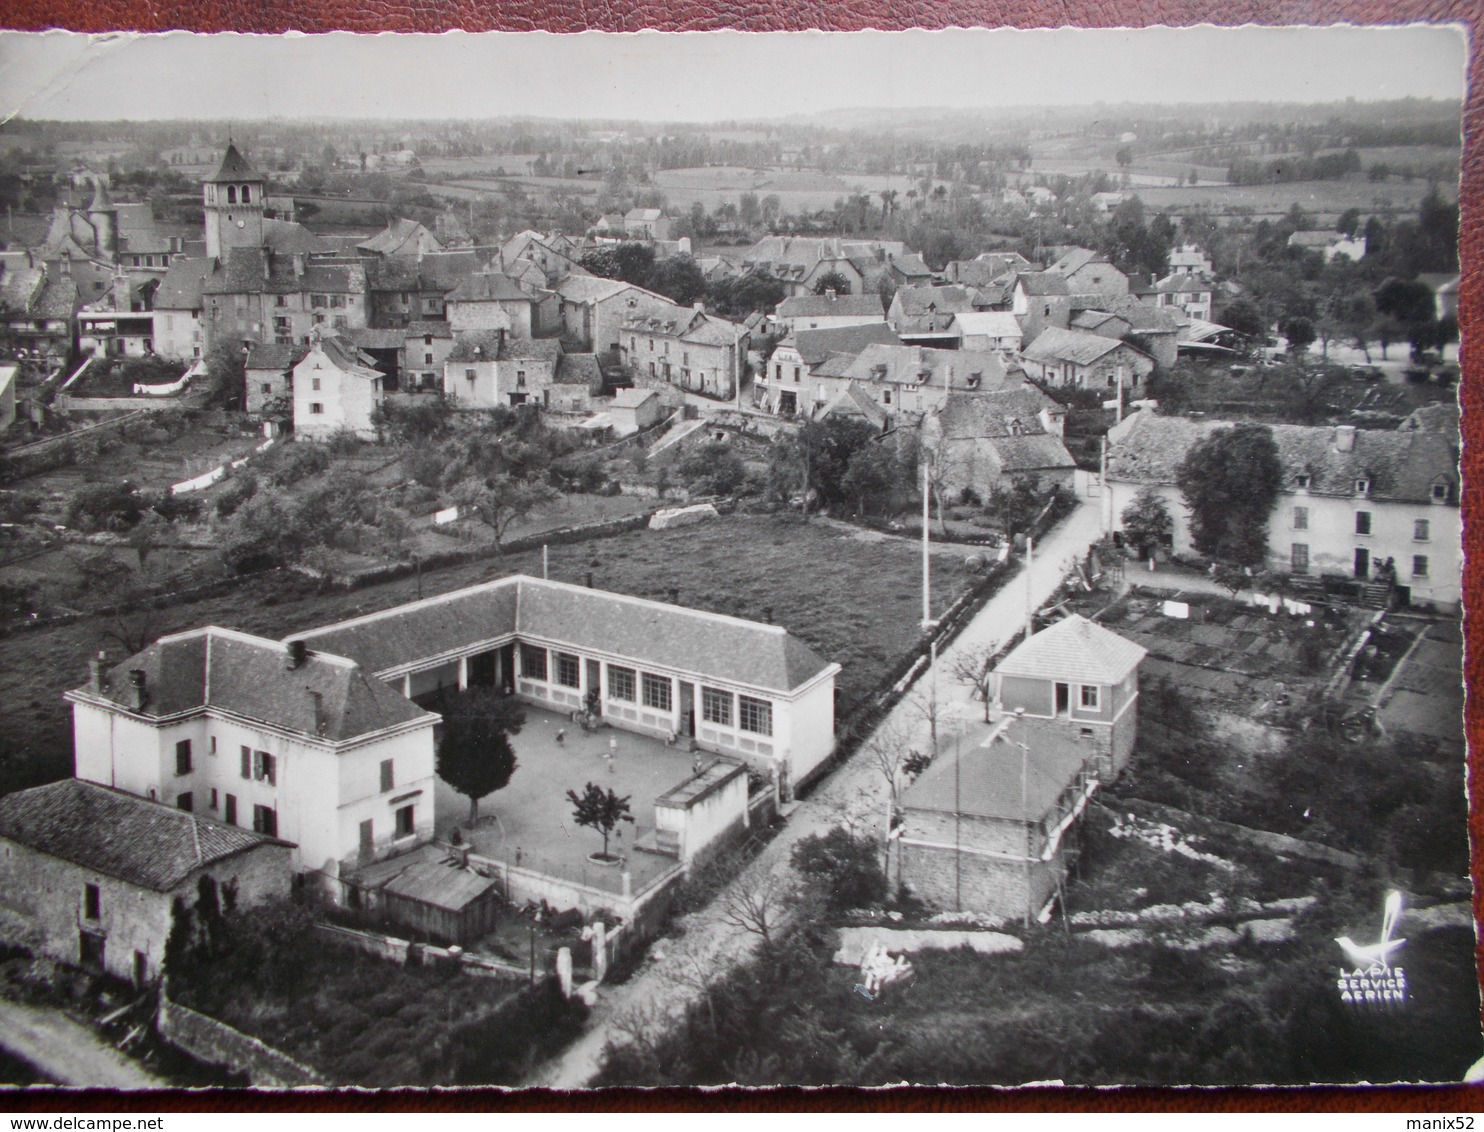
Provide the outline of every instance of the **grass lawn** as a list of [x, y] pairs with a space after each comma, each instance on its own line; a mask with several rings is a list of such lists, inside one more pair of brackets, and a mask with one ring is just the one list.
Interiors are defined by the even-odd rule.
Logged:
[[[796, 517], [736, 516], [667, 531], [640, 531], [550, 549], [550, 577], [581, 584], [590, 570], [597, 587], [665, 601], [672, 586], [686, 606], [762, 620], [767, 613], [828, 659], [841, 663], [841, 712], [849, 710], [918, 634], [920, 558], [917, 546], [906, 540], [862, 541], [822, 523], [803, 523]], [[97, 617], [0, 639], [0, 700], [7, 708], [0, 736], [0, 789], [8, 790], [60, 778], [71, 772], [71, 727], [62, 692], [85, 681], [86, 658], [102, 648], [121, 656], [107, 619]], [[321, 592], [311, 583], [279, 576], [248, 578], [231, 593], [140, 615], [151, 638], [208, 624], [280, 638], [299, 630], [390, 607], [512, 573], [541, 574], [540, 551], [482, 560], [358, 590]], [[940, 558], [935, 574], [935, 613], [941, 612], [967, 585], [967, 574]]]

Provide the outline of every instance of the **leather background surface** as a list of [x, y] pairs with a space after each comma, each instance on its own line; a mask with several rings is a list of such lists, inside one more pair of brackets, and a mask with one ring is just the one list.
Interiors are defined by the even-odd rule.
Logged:
[[[1465, 596], [1466, 667], [1476, 918], [1484, 911], [1478, 888], [1484, 833], [1484, 757], [1484, 712], [1473, 690], [1484, 688], [1484, 628], [1479, 607], [1484, 597], [1484, 535], [1479, 507], [1484, 494], [1484, 352], [1480, 209], [1484, 192], [1484, 99], [1483, 6], [1475, 0], [1188, 0], [922, 0], [862, 0], [856, 3], [660, 0], [523, 0], [495, 5], [459, 0], [363, 3], [345, 0], [0, 0], [0, 27], [29, 31], [58, 27], [79, 31], [170, 30], [260, 32], [507, 30], [581, 31], [696, 30], [891, 30], [961, 26], [1117, 26], [1454, 22], [1470, 27], [1469, 89], [1465, 115], [1461, 246], [1463, 281], [1460, 305], [1463, 368]], [[449, 1111], [465, 1109], [775, 1111], [781, 1110], [1014, 1111], [1134, 1111], [1484, 1110], [1484, 1089], [1457, 1086], [1427, 1089], [1173, 1090], [978, 1089], [806, 1090], [695, 1092], [671, 1090], [567, 1094], [471, 1090], [455, 1093], [236, 1094], [204, 1103], [198, 1094], [163, 1094], [152, 1097], [160, 1111], [208, 1111], [214, 1108]], [[117, 1109], [122, 1098], [100, 1091], [69, 1096], [68, 1106], [80, 1111]], [[57, 1096], [9, 1094], [0, 1107], [54, 1111]]]

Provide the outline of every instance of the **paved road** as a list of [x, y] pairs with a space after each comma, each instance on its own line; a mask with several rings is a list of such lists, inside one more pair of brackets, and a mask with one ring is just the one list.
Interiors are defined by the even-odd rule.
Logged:
[[0, 999], [0, 1046], [31, 1064], [48, 1080], [68, 1086], [133, 1090], [170, 1087], [168, 1082], [156, 1077], [96, 1037], [92, 1030], [54, 1009], [26, 1005]]
[[[545, 1066], [529, 1084], [566, 1089], [583, 1087], [597, 1073], [606, 1044], [632, 1040], [634, 1029], [655, 1036], [699, 996], [703, 980], [718, 978], [752, 953], [758, 937], [725, 921], [729, 894], [785, 893], [798, 883], [788, 860], [795, 842], [841, 824], [880, 836], [887, 803], [887, 782], [873, 760], [869, 738], [848, 761], [841, 765], [789, 816], [786, 827], [709, 906], [679, 921], [684, 936], [657, 941], [651, 948], [651, 961], [623, 986], [604, 986], [586, 1033], [559, 1058]], [[1087, 476], [1078, 472], [1079, 505], [1037, 549], [1031, 571], [1021, 570], [992, 598], [939, 659], [938, 695], [941, 736], [951, 726], [946, 719], [982, 718], [982, 705], [973, 702], [973, 689], [949, 677], [957, 656], [995, 650], [1024, 625], [1028, 598], [1032, 608], [1040, 606], [1060, 584], [1066, 563], [1100, 535], [1098, 500], [1087, 498]], [[924, 689], [915, 689], [884, 719], [875, 736], [891, 736], [894, 745], [926, 751], [930, 743]]]

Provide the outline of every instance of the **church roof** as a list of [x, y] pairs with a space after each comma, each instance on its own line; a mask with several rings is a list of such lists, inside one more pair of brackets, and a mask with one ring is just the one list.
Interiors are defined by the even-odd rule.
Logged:
[[214, 176], [206, 178], [204, 183], [219, 183], [249, 181], [262, 181], [263, 179], [230, 141], [221, 164]]

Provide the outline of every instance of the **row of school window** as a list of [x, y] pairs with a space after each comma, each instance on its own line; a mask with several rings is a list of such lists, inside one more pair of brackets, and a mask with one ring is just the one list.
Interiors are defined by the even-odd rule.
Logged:
[[[767, 701], [704, 686], [701, 690], [702, 720], [770, 737], [773, 732], [772, 705]], [[644, 707], [669, 712], [673, 707], [673, 682], [670, 678], [610, 663], [606, 665], [608, 699], [632, 703], [641, 702]], [[522, 642], [520, 646], [521, 676], [545, 682], [553, 678], [557, 685], [576, 689], [581, 687], [579, 658], [573, 654], [554, 652], [554, 665], [549, 664], [549, 650]]]

